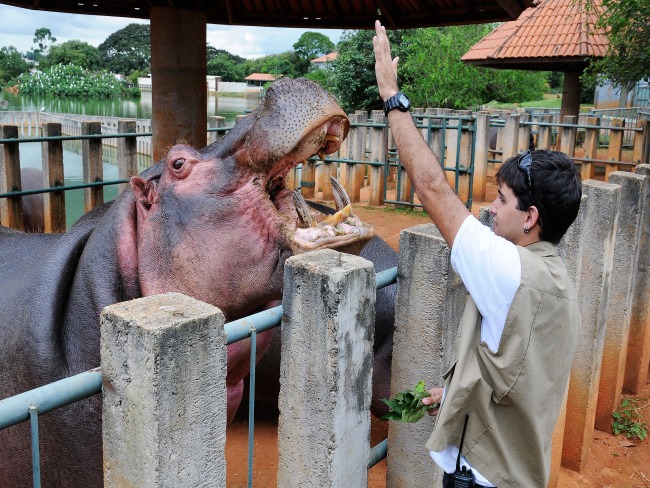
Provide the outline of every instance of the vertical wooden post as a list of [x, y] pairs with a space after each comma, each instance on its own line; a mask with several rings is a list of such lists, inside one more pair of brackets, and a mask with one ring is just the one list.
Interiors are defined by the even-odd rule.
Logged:
[[[607, 154], [607, 159], [610, 161], [621, 161], [622, 155], [622, 151], [625, 119], [616, 118], [611, 120], [611, 125], [609, 142], [609, 146]], [[611, 173], [619, 170], [619, 165], [614, 163], [608, 163], [606, 166], [605, 180], [608, 181]]]
[[[51, 188], [64, 185], [63, 153], [62, 140], [42, 141], [42, 155], [43, 183], [45, 188]], [[62, 190], [57, 192], [49, 192], [44, 194], [44, 222], [45, 232], [66, 232], [65, 194]], [[42, 133], [44, 137], [56, 137], [61, 136], [61, 123], [46, 123], [42, 125]]]
[[[358, 125], [351, 127], [348, 138], [348, 157], [353, 161], [362, 161], [365, 156], [365, 142], [366, 128]], [[357, 203], [360, 199], [360, 190], [361, 186], [358, 174], [362, 172], [363, 167], [359, 164], [346, 164], [346, 177], [343, 183], [352, 203]], [[365, 123], [365, 119], [364, 114], [350, 114], [349, 117], [351, 124], [358, 124]]]
[[476, 134], [475, 141], [474, 164], [473, 193], [473, 200], [481, 202], [485, 201], [486, 195], [487, 176], [488, 164], [489, 135], [490, 129], [490, 115], [486, 112], [481, 112], [476, 115]]
[[[373, 124], [381, 124], [381, 127], [372, 127], [369, 131], [369, 146], [370, 152], [369, 159], [373, 162], [383, 162], [387, 161], [386, 146], [387, 128], [386, 130], [387, 119], [382, 110], [374, 110], [371, 112]], [[374, 206], [382, 206], [384, 202], [385, 169], [385, 165], [380, 166], [378, 165], [369, 167], [369, 205]]]
[[[506, 120], [501, 143], [502, 157], [502, 163], [508, 159], [516, 155], [517, 153], [519, 134], [519, 128], [520, 114], [516, 113], [506, 116]], [[499, 168], [501, 164], [497, 164], [495, 170]]]
[[[128, 136], [117, 140], [118, 176], [119, 179], [128, 179], [138, 174], [137, 161], [137, 136]], [[132, 120], [118, 120], [118, 132], [122, 134], [132, 133], [136, 133], [136, 122]], [[128, 183], [123, 183], [118, 186], [118, 191], [121, 192], [128, 187]]]
[[[577, 128], [575, 127], [561, 127], [561, 144], [560, 151], [565, 153], [570, 157], [574, 157], [575, 151], [576, 136]], [[577, 120], [577, 116], [565, 116], [563, 120], [563, 124], [576, 124]]]
[[[103, 169], [101, 139], [84, 139], [82, 142], [82, 151], [83, 179], [84, 183], [91, 183], [98, 182], [103, 180]], [[103, 187], [84, 188], [84, 213], [85, 213], [104, 203], [103, 194]], [[94, 135], [101, 134], [101, 122], [81, 122], [82, 135]]]
[[[531, 113], [525, 113], [521, 115], [519, 128], [518, 139], [518, 147], [517, 151], [520, 153], [524, 153], [525, 151], [529, 149], [530, 143], [531, 126], [528, 122], [530, 122], [531, 118]], [[526, 122], [525, 124], [520, 122]]]
[[315, 162], [311, 160], [306, 160], [302, 162], [301, 182], [300, 180], [301, 195], [306, 198], [314, 198], [315, 188]]
[[[552, 127], [549, 125], [540, 125], [539, 128], [537, 140], [537, 149], [544, 150], [549, 150], [551, 147], [551, 139]], [[540, 124], [549, 124], [551, 121], [551, 115], [542, 115]]]
[[[20, 158], [19, 153], [19, 146], [18, 142], [0, 144], [0, 193], [5, 193], [21, 190]], [[12, 197], [0, 199], [0, 224], [19, 230], [24, 230], [22, 214], [22, 197]], [[18, 128], [14, 125], [0, 125], [0, 139], [18, 139]]]
[[634, 133], [634, 143], [632, 161], [637, 164], [648, 164], [650, 161], [644, 160], [644, 157], [647, 153], [647, 147], [650, 142], [649, 137], [649, 127], [650, 121], [646, 120], [639, 120], [637, 123], [637, 129], [641, 130]]
[[[469, 170], [470, 168], [472, 151], [472, 135], [469, 129], [469, 125], [471, 122], [466, 119], [458, 119], [458, 128], [460, 143], [458, 158], [459, 166], [459, 170]], [[468, 204], [470, 199], [470, 174], [467, 172], [459, 172], [457, 178], [458, 178], [457, 187], [458, 187], [457, 194], [463, 203]]]
[[585, 135], [584, 150], [584, 155], [585, 161], [582, 161], [581, 166], [581, 179], [584, 181], [588, 179], [592, 179], [594, 176], [594, 163], [586, 160], [587, 159], [597, 159], [597, 154], [599, 142], [600, 128], [599, 130], [600, 121], [600, 117], [587, 117], [587, 126]]

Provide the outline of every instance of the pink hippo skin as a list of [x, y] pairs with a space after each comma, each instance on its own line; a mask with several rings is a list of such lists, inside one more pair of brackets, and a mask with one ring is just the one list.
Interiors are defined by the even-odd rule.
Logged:
[[[342, 250], [359, 249], [372, 237], [373, 231], [343, 209], [334, 220], [319, 222], [325, 216], [305, 209], [304, 202], [285, 187], [284, 180], [289, 170], [313, 154], [336, 152], [349, 129], [349, 121], [332, 96], [307, 79], [276, 81], [256, 110], [236, 125], [223, 139], [199, 151], [181, 143], [171, 148], [164, 159], [131, 180], [131, 185], [113, 204], [88, 213], [64, 234], [27, 234], [0, 227], [0, 399], [99, 366], [99, 314], [105, 306], [137, 297], [178, 291], [221, 308], [228, 322], [275, 305], [281, 296], [284, 261], [291, 255], [328, 246]], [[44, 486], [102, 486], [101, 397], [96, 396], [41, 417], [41, 472]], [[0, 487], [28, 486], [31, 482], [29, 434], [26, 423], [0, 432]], [[232, 419], [241, 400], [243, 380], [249, 371], [250, 340], [228, 346], [228, 419]], [[258, 351], [262, 354], [268, 345], [271, 333], [258, 336]], [[337, 200], [345, 206], [347, 196], [341, 193]]]

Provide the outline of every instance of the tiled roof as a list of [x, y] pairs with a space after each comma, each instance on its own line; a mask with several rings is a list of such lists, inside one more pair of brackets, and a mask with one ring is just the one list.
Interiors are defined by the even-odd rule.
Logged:
[[[517, 20], [506, 22], [502, 24], [472, 47], [461, 59], [469, 64], [506, 68], [567, 70], [582, 67], [586, 57], [601, 57], [606, 54], [608, 42], [602, 31], [594, 28], [601, 5], [600, 0], [542, 0], [538, 6], [526, 9]], [[590, 7], [586, 8], [586, 1], [590, 2]]]
[[244, 78], [245, 80], [252, 81], [275, 81], [276, 79], [280, 77], [280, 75], [269, 74], [263, 73], [254, 73]]
[[333, 61], [337, 58], [338, 54], [338, 52], [332, 52], [317, 58], [312, 59], [310, 62], [313, 63], [324, 63]]

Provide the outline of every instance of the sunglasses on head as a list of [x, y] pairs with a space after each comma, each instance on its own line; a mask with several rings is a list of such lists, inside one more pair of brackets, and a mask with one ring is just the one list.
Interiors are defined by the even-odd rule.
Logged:
[[530, 150], [527, 150], [525, 153], [519, 156], [517, 161], [519, 169], [527, 175], [528, 186], [531, 191], [533, 187], [532, 180], [532, 156]]

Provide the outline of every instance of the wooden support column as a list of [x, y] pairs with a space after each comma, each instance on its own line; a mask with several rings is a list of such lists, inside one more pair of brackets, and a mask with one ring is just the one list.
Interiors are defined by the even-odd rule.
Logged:
[[207, 15], [205, 11], [179, 8], [152, 6], [150, 11], [151, 40], [152, 106], [153, 155], [155, 162], [165, 156], [169, 148], [179, 141], [184, 141], [198, 150], [206, 145], [207, 137], [207, 93], [206, 78], [207, 72], [206, 49], [206, 37]]
[[[61, 140], [42, 141], [42, 156], [43, 184], [45, 188], [50, 188], [64, 185], [63, 148]], [[62, 190], [57, 192], [49, 192], [44, 194], [44, 222], [45, 232], [49, 233], [54, 232], [65, 232], [66, 228], [65, 193]], [[54, 137], [61, 136], [61, 123], [45, 123], [42, 127], [42, 133], [43, 137]]]
[[[5, 193], [21, 190], [20, 158], [19, 153], [19, 146], [18, 142], [0, 144], [0, 193]], [[12, 197], [0, 199], [0, 224], [6, 226], [19, 230], [23, 230], [22, 203], [21, 197]], [[18, 139], [18, 126], [0, 125], [0, 139]]]

